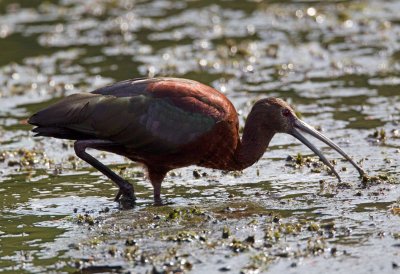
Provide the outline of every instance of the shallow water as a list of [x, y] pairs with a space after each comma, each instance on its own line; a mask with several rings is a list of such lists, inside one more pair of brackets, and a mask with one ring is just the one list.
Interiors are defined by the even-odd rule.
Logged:
[[[136, 272], [157, 271], [252, 273], [314, 273], [343, 271], [360, 273], [399, 272], [400, 256], [400, 177], [400, 94], [398, 87], [400, 80], [400, 4], [396, 1], [182, 1], [163, 0], [153, 1], [96, 0], [25, 1], [21, 4], [3, 0], [0, 4], [0, 191], [0, 272], [9, 273], [74, 272], [81, 269], [87, 273], [132, 271]], [[373, 176], [381, 175], [381, 179], [363, 183], [355, 170], [332, 150], [317, 142], [329, 159], [335, 159], [343, 181], [339, 183], [323, 169], [305, 165], [299, 167], [286, 160], [288, 155], [312, 156], [311, 152], [291, 136], [277, 135], [262, 159], [242, 173], [229, 173], [192, 167], [177, 170], [169, 174], [163, 185], [163, 194], [173, 204], [159, 208], [152, 207], [152, 190], [140, 166], [116, 155], [92, 152], [134, 183], [139, 205], [133, 210], [121, 211], [112, 199], [117, 190], [109, 180], [74, 156], [71, 142], [53, 139], [33, 138], [25, 119], [34, 112], [68, 94], [91, 90], [115, 81], [142, 76], [172, 76], [190, 78], [206, 83], [225, 93], [237, 107], [242, 123], [254, 101], [267, 96], [281, 97], [293, 104], [306, 122], [320, 129], [338, 144]], [[221, 237], [224, 227], [232, 232], [228, 238]], [[196, 170], [203, 176], [193, 176]]]

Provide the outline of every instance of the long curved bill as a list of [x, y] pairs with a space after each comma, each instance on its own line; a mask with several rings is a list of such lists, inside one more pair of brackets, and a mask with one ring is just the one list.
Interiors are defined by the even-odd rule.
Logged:
[[298, 119], [295, 119], [294, 126], [292, 130], [291, 135], [295, 137], [309, 148], [317, 155], [318, 155], [323, 163], [328, 166], [338, 179], [340, 181], [342, 180], [330, 162], [326, 158], [318, 148], [317, 148], [304, 137], [297, 129], [309, 134], [328, 145], [335, 150], [351, 163], [357, 170], [362, 177], [365, 173], [364, 170], [355, 163], [341, 148], [328, 138], [304, 122]]

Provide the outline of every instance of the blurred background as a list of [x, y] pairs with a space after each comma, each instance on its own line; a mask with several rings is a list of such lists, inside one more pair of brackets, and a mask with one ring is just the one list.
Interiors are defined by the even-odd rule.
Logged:
[[[99, 227], [78, 219], [87, 213], [96, 220], [102, 216], [102, 222], [112, 222], [126, 225], [151, 206], [152, 190], [140, 167], [118, 156], [97, 152], [93, 153], [134, 183], [139, 196], [139, 207], [131, 212], [120, 213], [112, 200], [116, 190], [112, 183], [74, 156], [71, 142], [53, 139], [33, 138], [26, 120], [32, 113], [64, 96], [77, 92], [87, 92], [116, 81], [138, 77], [172, 76], [193, 79], [212, 86], [227, 95], [237, 108], [242, 124], [253, 102], [264, 97], [273, 96], [282, 98], [293, 104], [306, 122], [314, 126], [336, 142], [376, 179], [362, 183], [353, 169], [331, 150], [319, 144], [330, 159], [334, 159], [345, 183], [341, 185], [322, 168], [303, 164], [301, 156], [312, 155], [307, 148], [289, 136], [277, 135], [261, 161], [241, 174], [229, 174], [193, 167], [179, 170], [169, 175], [163, 185], [165, 194], [176, 206], [203, 205], [221, 224], [209, 229], [211, 235], [219, 235], [220, 225], [248, 224], [247, 217], [220, 220], [212, 214], [211, 204], [225, 203], [234, 196], [237, 203], [254, 203], [281, 216], [289, 222], [335, 223], [334, 236], [323, 230], [304, 229], [299, 235], [280, 242], [278, 247], [288, 251], [287, 259], [277, 259], [281, 253], [257, 248], [235, 258], [226, 246], [220, 247], [218, 255], [212, 256], [196, 245], [181, 247], [187, 252], [198, 256], [200, 263], [190, 256], [186, 259], [194, 266], [190, 268], [175, 262], [184, 271], [216, 271], [226, 264], [245, 273], [255, 254], [268, 253], [268, 268], [272, 273], [286, 270], [314, 272], [352, 269], [359, 272], [395, 271], [399, 264], [399, 228], [400, 100], [400, 1], [257, 1], [200, 0], [184, 1], [71, 0], [23, 1], [0, 0], [0, 272], [10, 273], [59, 271], [72, 272], [88, 265], [114, 265], [108, 271], [135, 269], [135, 259], [109, 253], [109, 242], [123, 250], [126, 235], [103, 239], [105, 243], [93, 245], [91, 241], [102, 233]], [[310, 239], [327, 238], [321, 248], [325, 255], [298, 259], [290, 250], [306, 248]], [[141, 250], [155, 253], [160, 246], [175, 247], [160, 236], [140, 236]], [[139, 271], [150, 271], [153, 265], [165, 270], [164, 259], [143, 263]], [[252, 231], [261, 239], [268, 222], [263, 219]], [[263, 241], [254, 243], [263, 246]]]

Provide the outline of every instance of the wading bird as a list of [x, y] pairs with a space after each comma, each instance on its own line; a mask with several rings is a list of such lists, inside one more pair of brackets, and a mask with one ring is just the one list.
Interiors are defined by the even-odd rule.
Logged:
[[221, 93], [210, 87], [195, 81], [175, 78], [129, 79], [98, 89], [90, 93], [73, 94], [31, 116], [28, 122], [36, 126], [33, 130], [36, 135], [75, 140], [74, 147], [76, 155], [104, 174], [118, 185], [119, 189], [115, 201], [124, 200], [133, 204], [135, 200], [134, 189], [130, 183], [119, 176], [95, 158], [85, 151], [89, 148], [115, 153], [146, 165], [148, 172], [148, 177], [154, 188], [154, 200], [156, 204], [162, 204], [160, 195], [162, 182], [168, 171], [173, 169], [192, 165], [229, 171], [242, 170], [252, 165], [261, 158], [275, 133], [287, 133], [298, 139], [318, 155], [323, 163], [328, 166], [340, 182], [340, 177], [331, 164], [318, 149], [303, 136], [300, 131], [310, 134], [333, 148], [345, 158], [363, 175], [364, 171], [342, 150], [329, 139], [299, 119], [291, 107], [281, 99], [275, 98], [261, 99], [255, 103], [247, 118], [242, 138], [239, 137], [238, 115], [232, 103]]

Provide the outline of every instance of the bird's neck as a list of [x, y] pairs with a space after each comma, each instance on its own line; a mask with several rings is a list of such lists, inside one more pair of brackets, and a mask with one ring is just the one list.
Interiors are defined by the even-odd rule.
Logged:
[[246, 168], [252, 165], [260, 159], [266, 150], [269, 144], [275, 133], [272, 127], [270, 127], [266, 121], [262, 121], [262, 115], [259, 115], [254, 109], [249, 115], [246, 121], [242, 138], [238, 145], [234, 156], [234, 160], [237, 170], [241, 170]]

